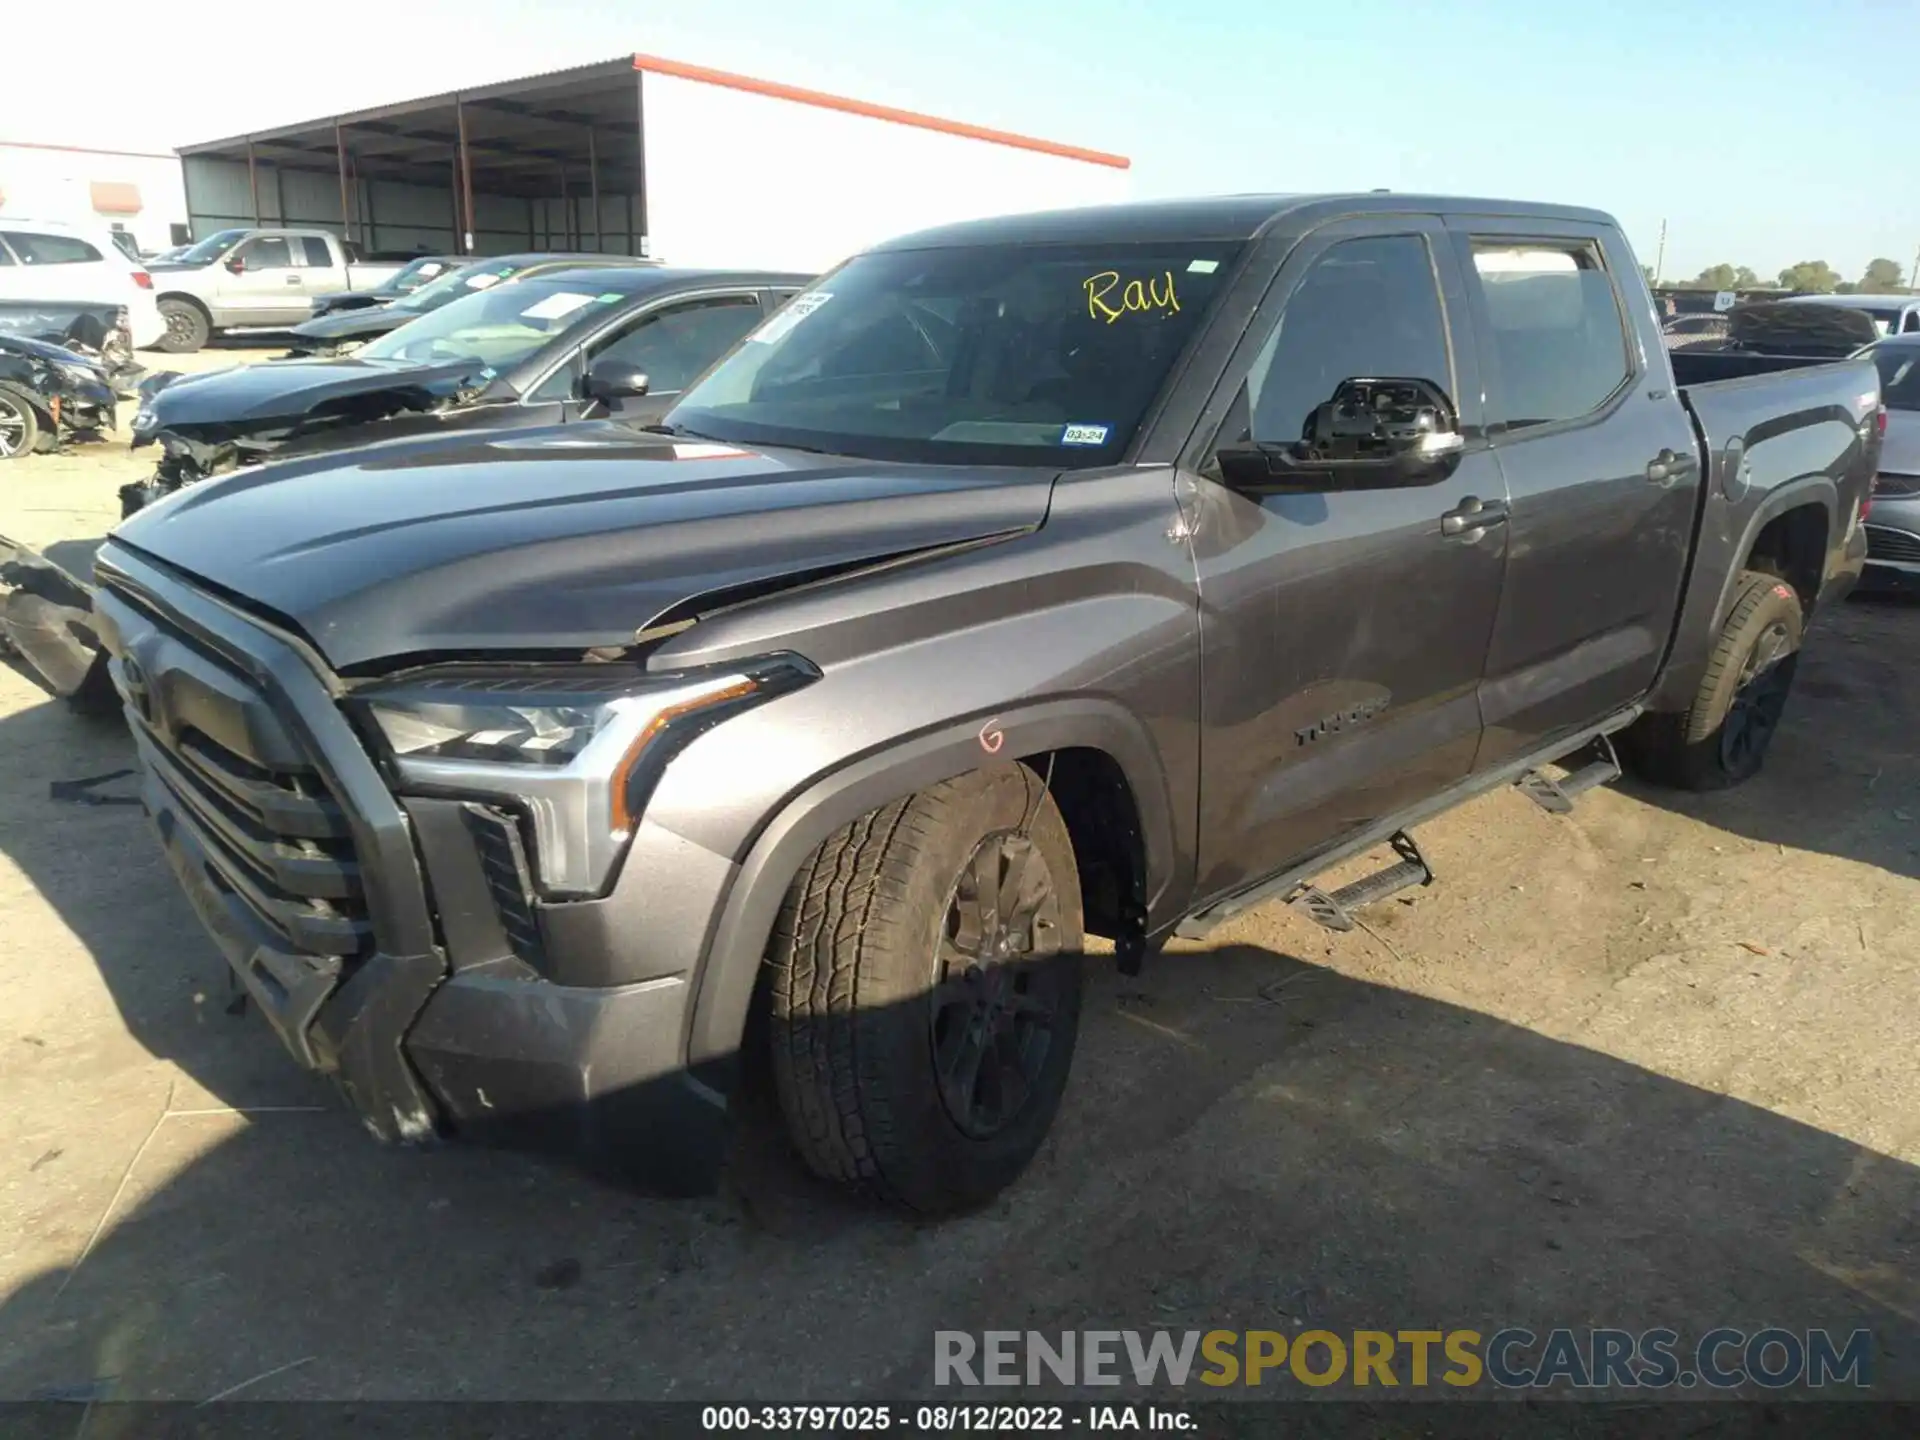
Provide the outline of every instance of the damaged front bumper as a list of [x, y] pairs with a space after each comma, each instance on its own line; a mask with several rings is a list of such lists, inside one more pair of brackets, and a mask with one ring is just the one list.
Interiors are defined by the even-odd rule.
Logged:
[[681, 974], [611, 985], [554, 984], [523, 956], [529, 897], [488, 861], [485, 814], [461, 803], [395, 797], [336, 702], [326, 675], [293, 639], [267, 630], [121, 546], [103, 554], [95, 612], [142, 764], [144, 801], [178, 879], [237, 979], [302, 1066], [332, 1076], [371, 1132], [388, 1141], [417, 1141], [444, 1131], [495, 1143], [563, 1150], [596, 1168], [681, 1193], [709, 1189], [717, 1177], [725, 1136], [726, 1102], [683, 1064], [688, 985]]

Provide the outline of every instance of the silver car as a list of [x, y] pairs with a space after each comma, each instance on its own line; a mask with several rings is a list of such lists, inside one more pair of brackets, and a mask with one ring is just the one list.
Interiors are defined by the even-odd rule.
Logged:
[[1882, 339], [1862, 352], [1874, 358], [1880, 370], [1883, 398], [1888, 414], [1879, 471], [1874, 485], [1870, 517], [1866, 525], [1869, 547], [1865, 583], [1883, 586], [1920, 587], [1920, 333], [1907, 333]]

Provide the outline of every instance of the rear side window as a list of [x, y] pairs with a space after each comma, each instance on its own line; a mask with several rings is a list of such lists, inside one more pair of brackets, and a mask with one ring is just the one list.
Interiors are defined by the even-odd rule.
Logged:
[[102, 253], [91, 244], [76, 237], [29, 232], [8, 231], [1, 235], [16, 254], [21, 264], [28, 266], [99, 262], [103, 259]]
[[1587, 241], [1562, 244], [1476, 239], [1473, 243], [1474, 269], [1484, 302], [1502, 385], [1490, 418], [1514, 429], [1579, 419], [1599, 409], [1625, 383], [1630, 372], [1626, 333], [1614, 289], [1595, 245]]
[[329, 247], [323, 239], [316, 237], [306, 237], [295, 241], [296, 248], [304, 250], [304, 265], [308, 267], [321, 268], [330, 267], [333, 262]]

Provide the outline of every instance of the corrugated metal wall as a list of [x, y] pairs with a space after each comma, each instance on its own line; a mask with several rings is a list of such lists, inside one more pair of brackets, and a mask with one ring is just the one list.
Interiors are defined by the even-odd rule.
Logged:
[[[599, 243], [595, 243], [591, 200], [585, 196], [532, 200], [475, 192], [475, 250], [482, 255], [549, 249], [574, 249], [616, 254], [635, 254], [637, 208], [626, 195], [602, 194]], [[364, 251], [455, 253], [458, 248], [452, 180], [439, 187], [360, 178], [350, 182], [351, 234]], [[338, 175], [289, 170], [257, 164], [260, 223], [313, 226], [344, 234]], [[191, 155], [182, 161], [190, 218], [196, 240], [222, 229], [254, 224], [253, 198], [245, 163]]]

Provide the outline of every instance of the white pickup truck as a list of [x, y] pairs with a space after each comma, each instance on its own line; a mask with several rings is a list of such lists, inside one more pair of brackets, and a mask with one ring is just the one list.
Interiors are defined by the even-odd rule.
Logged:
[[216, 332], [249, 327], [285, 328], [311, 318], [314, 297], [377, 287], [401, 270], [403, 262], [371, 263], [358, 260], [350, 246], [324, 230], [298, 228], [251, 228], [220, 231], [196, 243], [176, 260], [149, 266], [167, 333], [157, 348], [174, 353], [197, 352]]

